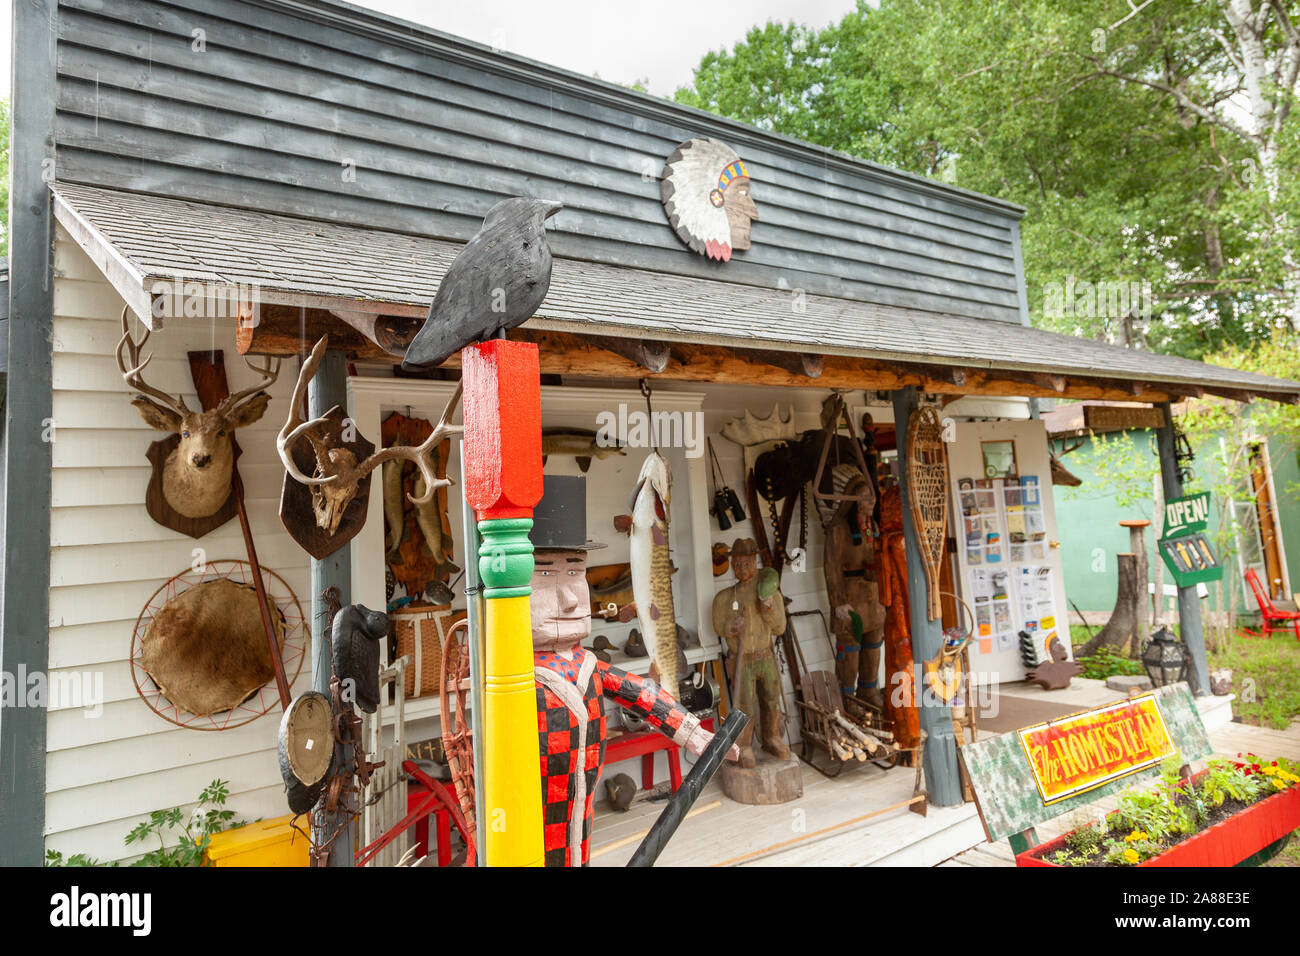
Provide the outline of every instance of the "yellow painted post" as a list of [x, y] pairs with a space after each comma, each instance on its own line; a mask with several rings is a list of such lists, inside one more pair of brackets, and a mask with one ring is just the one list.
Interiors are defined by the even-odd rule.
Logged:
[[476, 511], [480, 536], [479, 571], [485, 588], [483, 710], [484, 807], [479, 811], [484, 823], [487, 866], [542, 866], [544, 862], [541, 773], [529, 603], [534, 553], [529, 538], [533, 509], [542, 496], [540, 385], [538, 352], [535, 344], [493, 340], [462, 350], [466, 499]]

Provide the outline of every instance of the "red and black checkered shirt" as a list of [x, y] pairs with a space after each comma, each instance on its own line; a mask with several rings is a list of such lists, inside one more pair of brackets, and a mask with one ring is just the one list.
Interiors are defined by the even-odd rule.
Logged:
[[634, 675], [599, 660], [595, 655], [577, 646], [571, 660], [546, 651], [534, 654], [536, 679], [541, 769], [543, 782], [545, 861], [546, 866], [585, 865], [589, 862], [589, 842], [596, 788], [604, 761], [607, 733], [603, 704], [605, 697], [642, 716], [650, 725], [682, 746], [700, 722], [652, 679]]

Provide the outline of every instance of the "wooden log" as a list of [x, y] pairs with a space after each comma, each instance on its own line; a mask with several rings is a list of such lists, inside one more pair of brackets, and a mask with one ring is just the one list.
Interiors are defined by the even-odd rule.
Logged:
[[1132, 639], [1136, 626], [1139, 595], [1137, 573], [1137, 559], [1135, 554], [1122, 553], [1116, 555], [1118, 585], [1116, 601], [1111, 617], [1101, 631], [1076, 652], [1076, 656], [1091, 656], [1104, 644], [1120, 650]]
[[627, 359], [656, 375], [666, 369], [671, 358], [671, 349], [667, 342], [649, 339], [637, 339], [608, 336], [588, 336], [586, 340], [596, 347]]
[[[541, 347], [541, 373], [640, 380], [648, 370], [666, 379], [774, 386], [807, 386], [812, 378], [822, 387], [889, 391], [911, 385], [926, 393], [942, 395], [982, 395], [1131, 400], [1132, 381], [1084, 376], [1069, 376], [839, 356], [651, 340], [647, 342], [612, 336], [591, 336], [527, 326], [511, 330], [510, 339], [534, 342]], [[329, 333], [331, 345], [351, 358], [400, 364], [402, 344], [419, 321], [410, 317], [318, 309], [264, 303], [236, 326], [236, 345], [240, 354], [293, 355], [305, 353], [307, 344]], [[1142, 393], [1147, 401], [1160, 402], [1186, 394], [1205, 394], [1206, 388], [1153, 384]], [[442, 367], [458, 368], [460, 358], [453, 354]], [[1209, 390], [1235, 393], [1227, 396], [1242, 399], [1246, 393], [1229, 389]]]
[[746, 353], [747, 359], [782, 369], [794, 375], [814, 379], [819, 378], [824, 370], [825, 357], [801, 352], [770, 350], [753, 350]]
[[866, 734], [858, 727], [846, 719], [839, 710], [832, 712], [831, 719], [835, 722], [844, 730], [861, 743], [873, 754], [876, 750], [879, 744]]

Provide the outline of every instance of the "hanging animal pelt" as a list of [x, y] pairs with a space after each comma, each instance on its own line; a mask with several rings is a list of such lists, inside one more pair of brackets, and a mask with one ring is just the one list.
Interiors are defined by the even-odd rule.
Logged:
[[630, 554], [633, 594], [641, 632], [650, 647], [653, 676], [672, 693], [676, 692], [678, 680], [678, 645], [671, 577], [672, 571], [669, 550], [671, 471], [666, 459], [652, 450], [641, 467], [631, 501]]

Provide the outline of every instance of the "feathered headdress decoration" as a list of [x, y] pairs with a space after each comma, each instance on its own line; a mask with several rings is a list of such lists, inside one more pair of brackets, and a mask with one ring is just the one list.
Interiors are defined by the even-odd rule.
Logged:
[[691, 249], [712, 259], [729, 261], [732, 253], [731, 229], [724, 207], [724, 191], [734, 179], [749, 175], [736, 152], [720, 141], [709, 138], [694, 138], [682, 144], [668, 157], [661, 179], [661, 195], [670, 223], [677, 234]]

